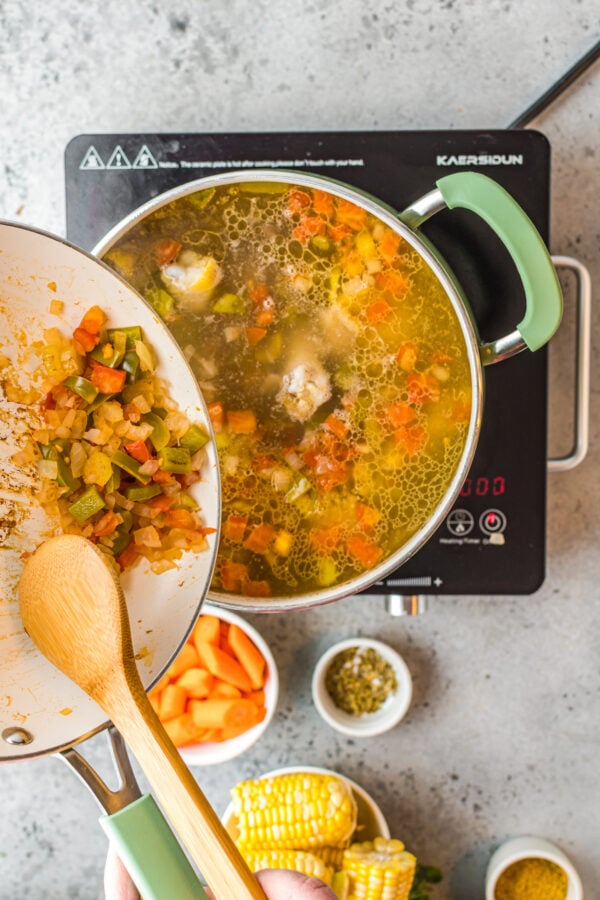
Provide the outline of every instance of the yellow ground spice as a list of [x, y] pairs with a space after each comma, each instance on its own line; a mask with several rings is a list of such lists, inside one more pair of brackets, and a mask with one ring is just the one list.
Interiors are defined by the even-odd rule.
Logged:
[[494, 895], [495, 900], [565, 900], [567, 895], [568, 881], [566, 872], [558, 865], [552, 861], [541, 858], [533, 857], [515, 862], [501, 874], [496, 884]]

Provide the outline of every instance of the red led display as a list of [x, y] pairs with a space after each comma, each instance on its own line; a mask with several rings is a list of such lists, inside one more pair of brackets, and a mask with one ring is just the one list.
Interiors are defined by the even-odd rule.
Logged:
[[460, 493], [460, 497], [467, 497], [471, 496], [484, 497], [492, 496], [496, 497], [501, 496], [506, 492], [505, 477], [501, 476], [486, 477], [488, 476], [481, 476], [476, 478], [467, 478]]

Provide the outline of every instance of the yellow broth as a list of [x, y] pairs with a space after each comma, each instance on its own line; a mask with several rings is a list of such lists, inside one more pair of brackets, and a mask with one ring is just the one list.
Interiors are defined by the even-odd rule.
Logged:
[[212, 590], [258, 597], [308, 594], [347, 582], [396, 552], [429, 520], [447, 491], [465, 446], [471, 407], [471, 379], [462, 327], [440, 283], [422, 257], [394, 231], [366, 210], [327, 192], [284, 184], [250, 182], [207, 189], [164, 205], [137, 224], [106, 254], [106, 259], [156, 307], [187, 356], [209, 406], [219, 453], [223, 493], [222, 535]]

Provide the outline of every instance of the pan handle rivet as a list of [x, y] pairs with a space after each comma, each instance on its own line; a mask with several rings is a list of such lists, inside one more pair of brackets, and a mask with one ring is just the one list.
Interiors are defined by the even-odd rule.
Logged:
[[29, 744], [34, 740], [33, 735], [24, 729], [16, 727], [10, 727], [12, 728], [7, 728], [2, 731], [1, 736], [4, 741], [12, 745], [18, 745]]

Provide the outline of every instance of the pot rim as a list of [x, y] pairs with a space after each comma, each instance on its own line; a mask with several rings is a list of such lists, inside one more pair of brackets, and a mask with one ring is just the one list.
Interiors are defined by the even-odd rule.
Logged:
[[250, 613], [293, 611], [326, 604], [358, 593], [379, 581], [405, 563], [431, 538], [442, 523], [458, 496], [473, 461], [481, 427], [484, 386], [483, 367], [481, 359], [479, 335], [467, 300], [448, 267], [429, 242], [410, 228], [391, 207], [370, 194], [328, 177], [281, 169], [254, 169], [232, 171], [195, 179], [161, 193], [135, 209], [114, 226], [93, 248], [91, 253], [103, 259], [116, 242], [151, 213], [176, 200], [201, 190], [247, 182], [279, 182], [324, 190], [364, 208], [399, 234], [420, 254], [441, 284], [458, 319], [464, 338], [472, 385], [472, 403], [468, 430], [462, 454], [449, 485], [433, 513], [411, 538], [377, 565], [352, 579], [332, 587], [300, 595], [279, 596], [266, 599], [245, 597], [209, 589], [207, 596], [211, 603], [226, 609]]

